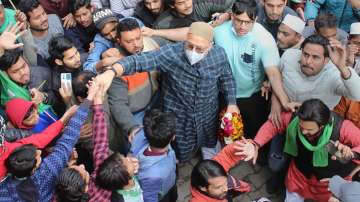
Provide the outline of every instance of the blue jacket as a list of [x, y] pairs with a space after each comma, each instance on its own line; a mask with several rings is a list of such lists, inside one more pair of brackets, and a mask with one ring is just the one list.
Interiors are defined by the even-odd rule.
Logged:
[[349, 32], [351, 24], [360, 20], [360, 19], [356, 17], [356, 14], [359, 18], [360, 16], [360, 9], [356, 9], [352, 8], [351, 4], [346, 0], [314, 0], [314, 2], [310, 1], [312, 0], [307, 0], [305, 8], [305, 16], [306, 20], [314, 20], [317, 16], [319, 12], [319, 10], [322, 12], [329, 12], [335, 14], [338, 20], [338, 27], [348, 32]]
[[[42, 202], [47, 202], [51, 201], [54, 191], [55, 182], [59, 174], [67, 164], [69, 158], [78, 139], [80, 135], [80, 130], [79, 130], [87, 118], [90, 102], [86, 100], [79, 108], [77, 112], [73, 118], [72, 117], [65, 129], [63, 134], [56, 144], [52, 153], [42, 160], [40, 166], [30, 178], [32, 182], [33, 186], [27, 186], [24, 194], [28, 196], [33, 195], [31, 196], [37, 195], [37, 201]], [[0, 185], [0, 202], [20, 202], [24, 201], [20, 196], [17, 187], [24, 181], [22, 180], [16, 179], [10, 176], [3, 181]], [[34, 191], [38, 193], [29, 194], [28, 191]]]
[[140, 166], [138, 173], [138, 177], [141, 187], [143, 191], [144, 202], [156, 202], [161, 200], [163, 196], [167, 194], [170, 189], [175, 185], [176, 181], [176, 159], [174, 150], [169, 145], [169, 149], [167, 153], [162, 155], [156, 156], [145, 156], [143, 153], [149, 146], [148, 142], [145, 137], [143, 129], [135, 137], [132, 143], [131, 152], [138, 158]]
[[84, 70], [93, 71], [91, 72], [97, 73], [96, 69], [96, 65], [101, 59], [101, 54], [108, 49], [114, 47], [114, 43], [111, 41], [103, 37], [99, 34], [99, 33], [95, 35], [94, 42], [94, 47], [90, 52], [86, 61], [83, 66]]

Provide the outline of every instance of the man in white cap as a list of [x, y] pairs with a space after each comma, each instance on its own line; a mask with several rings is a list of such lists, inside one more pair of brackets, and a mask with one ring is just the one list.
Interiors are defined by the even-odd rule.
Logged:
[[203, 158], [212, 158], [219, 149], [217, 146], [217, 127], [219, 108], [219, 102], [218, 98], [220, 90], [224, 93], [227, 104], [227, 113], [240, 112], [236, 105], [235, 92], [235, 83], [225, 51], [220, 47], [216, 45], [212, 45], [214, 33], [212, 27], [208, 23], [200, 22], [195, 22], [191, 24], [187, 37], [187, 41], [164, 46], [157, 50], [125, 57], [110, 67], [102, 74], [96, 77], [96, 81], [104, 84], [107, 88], [111, 83], [113, 78], [145, 71], [157, 70], [162, 73], [161, 105], [163, 112], [173, 112], [176, 117], [175, 149], [178, 160], [183, 162], [191, 158], [192, 151], [202, 148]]
[[288, 14], [288, 16], [287, 14], [279, 27], [277, 35], [277, 47], [278, 45], [280, 55], [282, 55], [285, 50], [290, 48], [299, 49], [304, 39], [302, 35], [305, 26], [305, 22], [300, 19], [299, 17]]
[[357, 23], [352, 23], [350, 29], [349, 41], [348, 46], [348, 50], [347, 65], [352, 66], [359, 75], [360, 71], [360, 22], [355, 22]]

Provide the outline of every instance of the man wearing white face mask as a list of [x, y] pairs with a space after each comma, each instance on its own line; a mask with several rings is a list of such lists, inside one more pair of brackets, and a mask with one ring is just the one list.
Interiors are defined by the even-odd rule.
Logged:
[[132, 74], [136, 72], [149, 71], [156, 70], [161, 72], [163, 80], [161, 92], [162, 110], [165, 112], [173, 112], [176, 116], [175, 150], [179, 161], [185, 161], [191, 158], [191, 152], [201, 147], [204, 158], [210, 158], [216, 153], [217, 137], [217, 127], [219, 107], [218, 98], [220, 90], [224, 93], [228, 105], [227, 112], [238, 112], [235, 97], [235, 84], [225, 51], [220, 47], [212, 44], [213, 38], [213, 32], [212, 28], [209, 24], [202, 22], [196, 22], [191, 24], [186, 42], [181, 42], [164, 46], [158, 50], [127, 57], [121, 60], [95, 79], [102, 84], [109, 86], [113, 78], [117, 76]]

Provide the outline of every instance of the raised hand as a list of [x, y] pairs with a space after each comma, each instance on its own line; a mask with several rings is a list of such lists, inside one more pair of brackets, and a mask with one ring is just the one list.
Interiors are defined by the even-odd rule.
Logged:
[[358, 45], [350, 44], [347, 47], [347, 57], [346, 61], [347, 65], [352, 66], [354, 65], [355, 61], [355, 56], [359, 50], [357, 46]]
[[59, 92], [65, 104], [70, 105], [71, 103], [71, 99], [73, 95], [73, 92], [71, 86], [67, 85], [63, 83], [61, 83], [61, 88], [59, 88]]
[[18, 37], [22, 36], [26, 31], [27, 30], [19, 31], [19, 27], [20, 27], [24, 24], [19, 22], [15, 24], [7, 27], [4, 31], [0, 36], [0, 48], [4, 49], [5, 50], [15, 49], [20, 47], [24, 45], [21, 43], [15, 43]]
[[26, 30], [27, 28], [27, 18], [25, 14], [26, 13], [21, 12], [20, 10], [16, 10], [15, 18], [18, 23], [22, 23], [23, 24], [19, 27], [21, 31]]
[[253, 144], [250, 140], [247, 140], [243, 138], [242, 140], [238, 141], [235, 142], [235, 146], [233, 147], [238, 151], [234, 153], [236, 154], [234, 155], [244, 156], [244, 161], [248, 161], [252, 160], [252, 163], [255, 165], [258, 155], [258, 147]]
[[77, 26], [76, 25], [76, 22], [72, 14], [70, 13], [67, 15], [63, 18], [62, 17], [63, 23], [63, 27], [67, 29], [73, 27]]
[[346, 66], [346, 50], [344, 46], [342, 46], [341, 42], [335, 39], [330, 39], [329, 41], [328, 52], [329, 50], [329, 55], [333, 63], [339, 68], [347, 67]]
[[88, 93], [87, 98], [88, 100], [93, 101], [94, 98], [99, 88], [99, 87], [98, 83], [94, 80], [90, 80], [88, 84], [86, 85], [88, 89]]

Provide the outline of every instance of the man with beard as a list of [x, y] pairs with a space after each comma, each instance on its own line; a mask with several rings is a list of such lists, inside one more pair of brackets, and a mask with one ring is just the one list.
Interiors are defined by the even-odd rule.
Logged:
[[213, 159], [205, 160], [200, 161], [193, 169], [191, 175], [191, 197], [190, 202], [232, 202], [233, 197], [242, 193], [250, 191], [250, 186], [248, 183], [239, 180], [232, 176], [228, 174], [229, 170], [234, 166], [241, 160], [243, 160], [243, 156], [236, 155], [238, 142], [226, 146], [220, 153], [216, 155]]
[[114, 77], [133, 74], [137, 72], [156, 70], [162, 73], [162, 81], [161, 106], [164, 112], [173, 112], [176, 116], [176, 133], [175, 144], [178, 159], [183, 162], [190, 159], [192, 152], [201, 148], [204, 158], [211, 158], [218, 152], [217, 143], [217, 125], [219, 109], [219, 103], [218, 98], [220, 91], [224, 93], [227, 104], [227, 112], [231, 113], [235, 112], [239, 113], [236, 103], [235, 96], [235, 84], [225, 52], [222, 48], [216, 45], [212, 45], [213, 39], [213, 32], [212, 28], [209, 24], [202, 22], [196, 22], [190, 25], [187, 42], [166, 45], [155, 51], [130, 56], [123, 59], [114, 64], [106, 71], [102, 74], [96, 77], [96, 81], [104, 84], [108, 89]]
[[305, 22], [300, 19], [299, 17], [294, 16], [287, 14], [279, 27], [277, 35], [277, 44], [279, 51], [280, 56], [288, 49], [299, 49], [301, 45], [301, 44], [304, 40], [304, 38], [302, 35], [305, 26]]
[[90, 48], [90, 44], [93, 40], [95, 36], [96, 32], [95, 23], [94, 25], [92, 15], [94, 11], [94, 6], [93, 8], [88, 0], [75, 0], [71, 6], [70, 10], [73, 15], [76, 22], [76, 26], [72, 28], [66, 29], [64, 30], [64, 34], [66, 38], [70, 39], [80, 53], [85, 53], [89, 52]]
[[351, 99], [360, 101], [360, 91], [358, 90], [360, 86], [360, 78], [353, 68], [346, 66], [346, 51], [339, 41], [335, 40], [328, 41], [326, 38], [318, 35], [312, 35], [304, 40], [301, 46], [302, 50], [294, 49], [290, 49], [286, 51], [281, 59], [280, 69], [282, 73], [284, 87], [290, 99], [296, 102], [302, 102], [308, 99], [315, 98], [321, 99], [330, 109], [333, 109], [339, 102], [342, 95]]
[[45, 82], [49, 82], [48, 80], [50, 77], [50, 70], [47, 68], [39, 66], [33, 66], [30, 68], [28, 64], [22, 55], [22, 51], [18, 49], [12, 50], [6, 50], [0, 58], [0, 76], [1, 88], [0, 92], [1, 96], [1, 105], [3, 105], [13, 98], [21, 98], [25, 100], [34, 102], [38, 107], [38, 111], [40, 114], [40, 120], [37, 126], [32, 129], [33, 132], [40, 132], [52, 123], [57, 119], [56, 115], [54, 114], [50, 105], [50, 100], [49, 93], [50, 89], [48, 87], [51, 85], [43, 85], [41, 92], [38, 88], [41, 83]]
[[49, 44], [49, 48], [50, 60], [53, 66], [51, 77], [51, 84], [50, 82], [52, 92], [56, 98], [56, 100], [53, 104], [53, 107], [57, 114], [61, 115], [65, 112], [66, 108], [73, 105], [72, 100], [72, 90], [67, 86], [63, 86], [61, 83], [61, 73], [70, 73], [74, 79], [78, 73], [82, 70], [82, 66], [80, 58], [80, 53], [73, 44], [68, 39], [63, 36], [55, 36], [50, 40]]
[[296, 114], [289, 113], [282, 113], [281, 117], [282, 127], [278, 128], [269, 120], [259, 130], [254, 140], [243, 141], [239, 143], [237, 149], [243, 151], [236, 154], [243, 155], [245, 161], [253, 160], [255, 165], [258, 153], [258, 149], [272, 139], [278, 134], [284, 134], [285, 141], [283, 150], [289, 157], [291, 161], [289, 168], [287, 169], [285, 182], [286, 188], [286, 197], [285, 202], [304, 202], [305, 199], [322, 202], [328, 201], [331, 196], [328, 188], [329, 186], [328, 179], [336, 175], [340, 176], [347, 179], [351, 179], [359, 164], [360, 140], [359, 134], [360, 130], [350, 120], [345, 120], [334, 113], [319, 99], [312, 99], [304, 101]]
[[153, 27], [154, 23], [159, 15], [164, 12], [167, 8], [167, 6], [165, 4], [165, 0], [143, 0], [138, 3], [135, 9], [134, 16], [135, 17], [139, 18], [144, 23], [146, 27]]
[[276, 40], [277, 36], [278, 29], [282, 21], [287, 14], [297, 16], [297, 13], [286, 5], [287, 4], [287, 0], [264, 0], [263, 2], [263, 6], [258, 5], [258, 18], [257, 22], [264, 26], [264, 28], [268, 30]]
[[[157, 90], [158, 86], [155, 72], [143, 72], [114, 79], [108, 93], [108, 99], [110, 107], [110, 110], [115, 121], [122, 131], [124, 137], [129, 137], [130, 141], [143, 122], [144, 111], [154, 103], [153, 98]], [[117, 44], [120, 47], [110, 49], [103, 54], [103, 57], [117, 57], [120, 59], [126, 56], [130, 56], [157, 49], [159, 48], [155, 41], [148, 37], [143, 37], [139, 24], [134, 18], [125, 18], [119, 22], [117, 29], [118, 34], [116, 38]], [[114, 143], [118, 142], [120, 139], [116, 137], [113, 141], [110, 137], [112, 144], [109, 146], [113, 147]]]
[[60, 20], [57, 15], [53, 14], [47, 15], [45, 11], [42, 7], [37, 0], [21, 0], [18, 5], [19, 9], [27, 16], [30, 27], [30, 29], [34, 39], [34, 42], [37, 48], [37, 53], [45, 60], [49, 58], [48, 47], [48, 43], [52, 37], [58, 34], [65, 34]]

